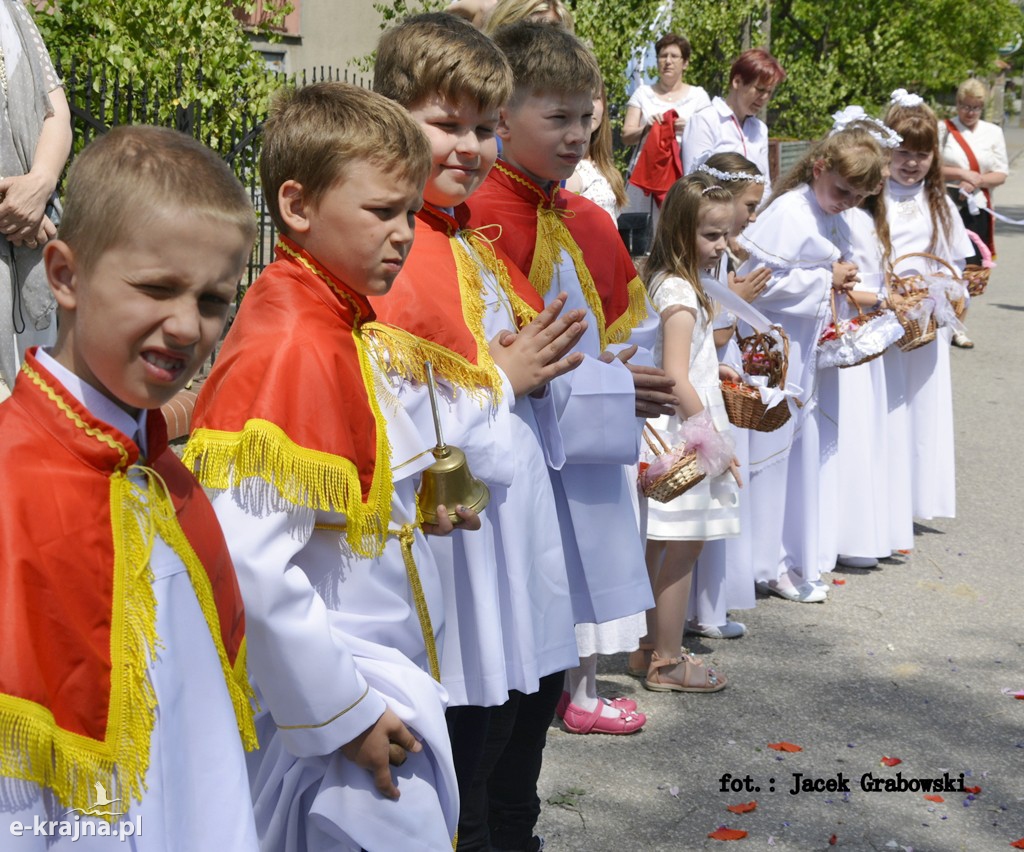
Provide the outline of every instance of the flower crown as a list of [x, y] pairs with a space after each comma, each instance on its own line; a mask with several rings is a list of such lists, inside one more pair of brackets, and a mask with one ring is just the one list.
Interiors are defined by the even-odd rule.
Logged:
[[855, 105], [851, 105], [840, 111], [833, 114], [834, 123], [829, 135], [832, 136], [848, 128], [851, 124], [858, 123], [873, 125], [879, 129], [863, 128], [883, 147], [893, 149], [899, 146], [903, 138], [881, 121], [866, 114], [862, 107]]
[[750, 174], [742, 172], [724, 172], [709, 166], [706, 164], [701, 164], [696, 170], [705, 173], [714, 178], [722, 182], [745, 181], [760, 184], [766, 184], [766, 178], [760, 174]]
[[891, 104], [902, 107], [915, 107], [923, 104], [924, 100], [920, 95], [910, 93], [905, 89], [900, 88], [892, 92], [890, 100]]

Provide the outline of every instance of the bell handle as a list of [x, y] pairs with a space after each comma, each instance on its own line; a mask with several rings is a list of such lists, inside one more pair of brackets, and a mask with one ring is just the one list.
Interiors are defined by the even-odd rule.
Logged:
[[427, 388], [433, 417], [434, 425], [437, 441], [437, 450], [444, 450], [446, 447], [443, 437], [438, 404], [436, 396], [434, 373], [431, 362], [428, 360], [424, 362], [427, 378]]

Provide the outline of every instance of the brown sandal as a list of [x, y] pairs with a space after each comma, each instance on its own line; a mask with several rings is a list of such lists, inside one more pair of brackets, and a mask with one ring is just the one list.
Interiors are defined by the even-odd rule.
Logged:
[[[692, 656], [688, 656], [665, 659], [660, 658], [656, 652], [652, 652], [651, 663], [644, 682], [645, 688], [652, 691], [667, 692], [684, 692], [707, 693], [720, 691], [727, 686], [727, 679], [712, 668], [706, 667], [702, 661]], [[661, 674], [659, 670], [672, 667], [683, 664], [683, 677], [679, 679]]]
[[654, 647], [653, 643], [645, 643], [641, 642], [638, 649], [629, 653], [627, 664], [627, 672], [632, 676], [640, 678], [645, 678], [650, 666], [651, 658]]

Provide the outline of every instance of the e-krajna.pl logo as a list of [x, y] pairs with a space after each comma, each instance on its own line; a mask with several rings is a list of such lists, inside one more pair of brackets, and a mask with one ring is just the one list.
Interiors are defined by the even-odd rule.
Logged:
[[[96, 799], [94, 804], [85, 809], [75, 808], [69, 810], [58, 820], [47, 820], [35, 814], [32, 823], [13, 821], [10, 826], [10, 834], [17, 837], [27, 836], [68, 837], [72, 843], [81, 837], [112, 837], [124, 842], [130, 837], [142, 835], [141, 815], [137, 815], [133, 820], [110, 821], [106, 818], [121, 816], [125, 812], [109, 807], [117, 804], [121, 799], [109, 799], [105, 787], [100, 783], [95, 783]], [[83, 820], [83, 816], [100, 818]]]

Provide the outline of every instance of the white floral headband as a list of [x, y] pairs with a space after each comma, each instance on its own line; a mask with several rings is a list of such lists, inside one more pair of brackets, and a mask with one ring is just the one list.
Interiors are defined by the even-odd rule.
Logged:
[[766, 180], [764, 176], [760, 174], [755, 175], [742, 172], [724, 172], [704, 164], [702, 164], [698, 167], [697, 171], [705, 173], [714, 178], [722, 182], [745, 181], [760, 184], [765, 184]]
[[897, 89], [891, 93], [890, 103], [897, 106], [904, 107], [915, 107], [923, 104], [924, 100], [920, 95], [910, 93], [905, 89]]
[[902, 141], [902, 137], [881, 121], [866, 114], [862, 107], [855, 105], [851, 105], [833, 114], [834, 123], [829, 135], [834, 135], [846, 129], [853, 123], [864, 123], [874, 125], [877, 129], [864, 128], [883, 147], [893, 149], [898, 147]]

